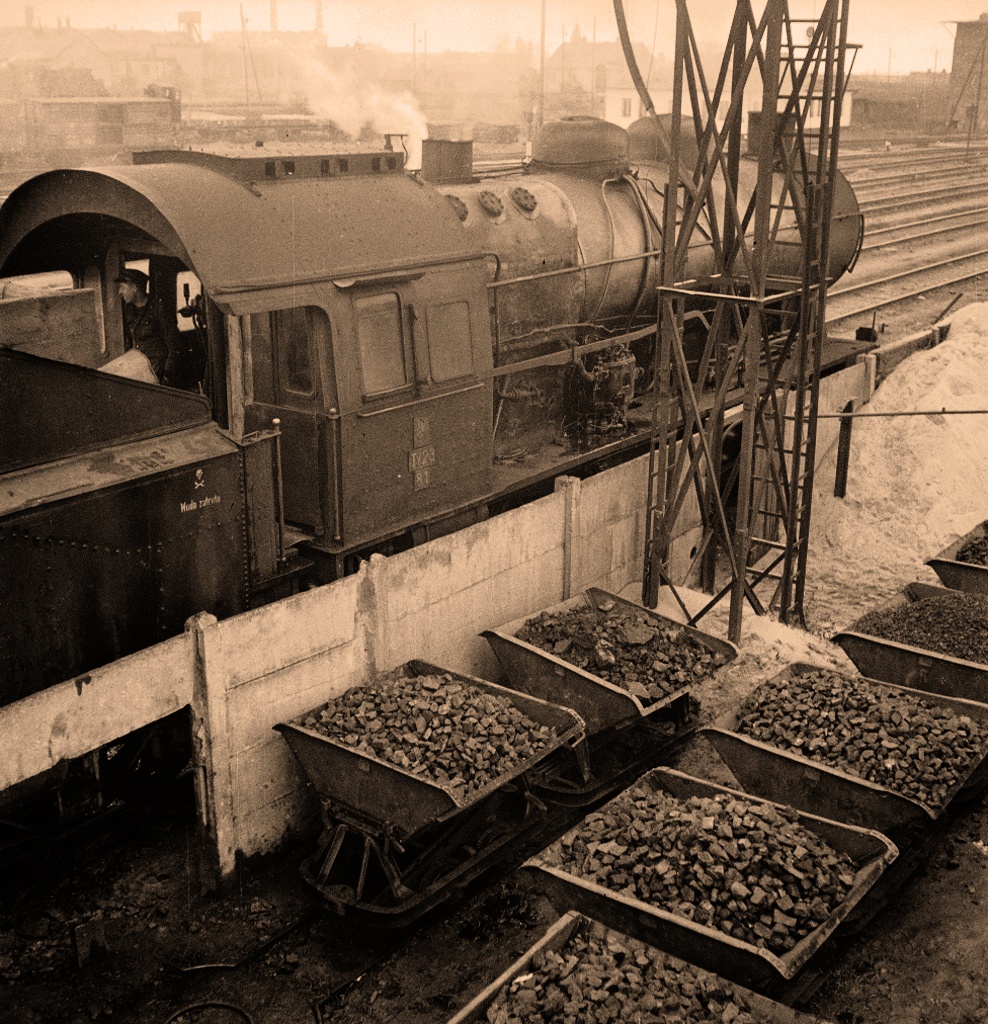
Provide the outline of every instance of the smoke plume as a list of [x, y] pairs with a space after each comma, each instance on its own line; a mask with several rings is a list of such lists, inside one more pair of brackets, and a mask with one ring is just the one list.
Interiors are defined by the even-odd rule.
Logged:
[[391, 93], [376, 83], [358, 79], [351, 71], [333, 71], [316, 61], [309, 61], [297, 69], [296, 85], [304, 96], [313, 115], [332, 121], [358, 141], [373, 141], [380, 146], [386, 133], [406, 135], [405, 144], [408, 154], [405, 167], [416, 169], [421, 167], [422, 140], [428, 137], [427, 122], [411, 92]]

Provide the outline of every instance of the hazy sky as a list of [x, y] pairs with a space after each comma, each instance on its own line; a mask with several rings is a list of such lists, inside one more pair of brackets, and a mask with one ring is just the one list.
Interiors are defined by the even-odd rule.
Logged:
[[[414, 38], [419, 51], [493, 49], [499, 42], [519, 37], [537, 43], [539, 37], [541, 0], [336, 0], [322, 0], [323, 26], [331, 46], [358, 42], [382, 45], [390, 49], [412, 51]], [[976, 20], [988, 7], [988, 0], [850, 0], [850, 40], [862, 45], [854, 67], [860, 71], [901, 72], [949, 68], [954, 32], [952, 21]], [[25, 24], [25, 8], [32, 7], [36, 22], [50, 28], [67, 19], [76, 28], [106, 27], [177, 30], [179, 11], [200, 10], [204, 38], [217, 31], [239, 31], [241, 9], [250, 29], [270, 29], [272, 0], [156, 0], [152, 3], [127, 4], [105, 0], [0, 0], [0, 24]], [[617, 39], [612, 0], [545, 0], [547, 44], [551, 51], [578, 24], [588, 38], [595, 29], [598, 40]], [[625, 0], [626, 15], [634, 37], [661, 52], [671, 52], [675, 0]], [[710, 41], [723, 38], [734, 6], [731, 0], [688, 0], [695, 29]], [[315, 27], [317, 0], [276, 0], [278, 29], [305, 30]], [[815, 16], [823, 0], [790, 0], [793, 17]]]

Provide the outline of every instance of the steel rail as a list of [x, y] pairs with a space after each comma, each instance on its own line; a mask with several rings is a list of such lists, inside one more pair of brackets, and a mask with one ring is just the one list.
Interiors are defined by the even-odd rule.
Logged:
[[[916, 233], [899, 238], [886, 239], [870, 244], [862, 245], [861, 252], [872, 251], [905, 242], [913, 241], [973, 228], [988, 224], [988, 218], [970, 221], [962, 225], [957, 225], [936, 228], [929, 231]], [[903, 225], [898, 228], [888, 230], [904, 230], [911, 225]]]
[[955, 220], [961, 217], [965, 217], [971, 214], [984, 212], [987, 208], [983, 201], [980, 205], [967, 208], [957, 212], [920, 220], [912, 221], [875, 228], [866, 229], [866, 237], [903, 230], [913, 227], [938, 223], [949, 220]]
[[879, 193], [926, 185], [937, 186], [948, 185], [954, 181], [963, 182], [971, 179], [972, 175], [983, 176], [988, 175], [988, 161], [979, 161], [976, 165], [955, 168], [950, 171], [921, 172], [907, 176], [896, 176], [856, 181], [849, 177], [848, 182], [854, 189], [856, 193], [865, 193], [869, 199]]
[[[834, 298], [873, 287], [885, 284], [921, 273], [982, 256], [988, 256], [988, 249], [982, 249], [975, 252], [963, 254], [888, 275], [884, 277], [829, 291], [827, 296]], [[984, 267], [979, 273], [988, 273], [988, 267]]]
[[[826, 323], [833, 324], [912, 298], [965, 281], [988, 274], [988, 267], [983, 267], [971, 273], [959, 275], [943, 281], [929, 283], [924, 286], [850, 311], [827, 316]], [[988, 254], [988, 250], [983, 250], [977, 253], [956, 257], [923, 267], [866, 283], [836, 292], [830, 293], [830, 297], [835, 297], [865, 288], [876, 286], [939, 267]]]
[[874, 163], [889, 166], [908, 165], [915, 162], [932, 163], [963, 156], [970, 152], [982, 155], [988, 153], [988, 149], [981, 145], [973, 146], [969, 149], [963, 144], [939, 147], [935, 152], [931, 152], [928, 146], [908, 149], [898, 149], [890, 153], [882, 148], [876, 149], [864, 149], [848, 148], [848, 144], [844, 141], [840, 156], [841, 164], [852, 164], [856, 167], [866, 167]]
[[[857, 192], [860, 186], [876, 186], [902, 184], [921, 179], [933, 182], [942, 179], [950, 179], [959, 176], [972, 169], [970, 166], [958, 167], [955, 161], [947, 166], [923, 169], [918, 168], [909, 173], [893, 174], [884, 174], [867, 177], [857, 178], [853, 180], [848, 179]], [[985, 166], [985, 161], [978, 161], [976, 166], [981, 168]]]
[[907, 193], [900, 193], [887, 196], [859, 200], [858, 204], [860, 209], [880, 210], [919, 204], [938, 198], [959, 198], [975, 192], [988, 186], [988, 176], [969, 183], [958, 197], [956, 188], [947, 189], [942, 188], [919, 192]]

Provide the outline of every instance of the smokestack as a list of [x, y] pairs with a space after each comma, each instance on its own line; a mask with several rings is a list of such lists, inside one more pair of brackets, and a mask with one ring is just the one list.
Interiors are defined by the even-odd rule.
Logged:
[[32, 28], [34, 24], [34, 9], [32, 5], [26, 5], [24, 8], [25, 24], [27, 28]]
[[277, 19], [277, 0], [270, 0], [270, 31], [275, 34], [278, 30]]
[[315, 0], [315, 28], [317, 32], [323, 32], [323, 7], [322, 0]]

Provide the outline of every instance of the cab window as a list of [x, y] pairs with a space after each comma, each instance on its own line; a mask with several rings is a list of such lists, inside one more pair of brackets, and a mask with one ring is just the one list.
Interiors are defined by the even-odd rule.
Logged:
[[329, 351], [329, 322], [323, 310], [316, 307], [294, 307], [252, 315], [250, 319], [251, 361], [254, 399], [262, 403], [275, 404], [293, 399], [311, 399], [317, 395], [318, 385], [317, 353], [321, 346], [324, 351]]
[[312, 312], [306, 308], [293, 308], [272, 313], [273, 332], [282, 372], [282, 385], [286, 391], [305, 396], [312, 396], [314, 392], [314, 382], [312, 348]]
[[473, 362], [473, 347], [470, 326], [469, 306], [466, 300], [430, 305], [427, 310], [427, 321], [429, 345], [429, 357], [432, 379], [437, 383], [449, 381], [472, 373], [474, 369]]
[[406, 387], [411, 383], [410, 370], [410, 354], [407, 350], [407, 338], [403, 326], [398, 293], [389, 293], [357, 297], [354, 301], [357, 342], [360, 364], [363, 394], [367, 397], [374, 397]]

